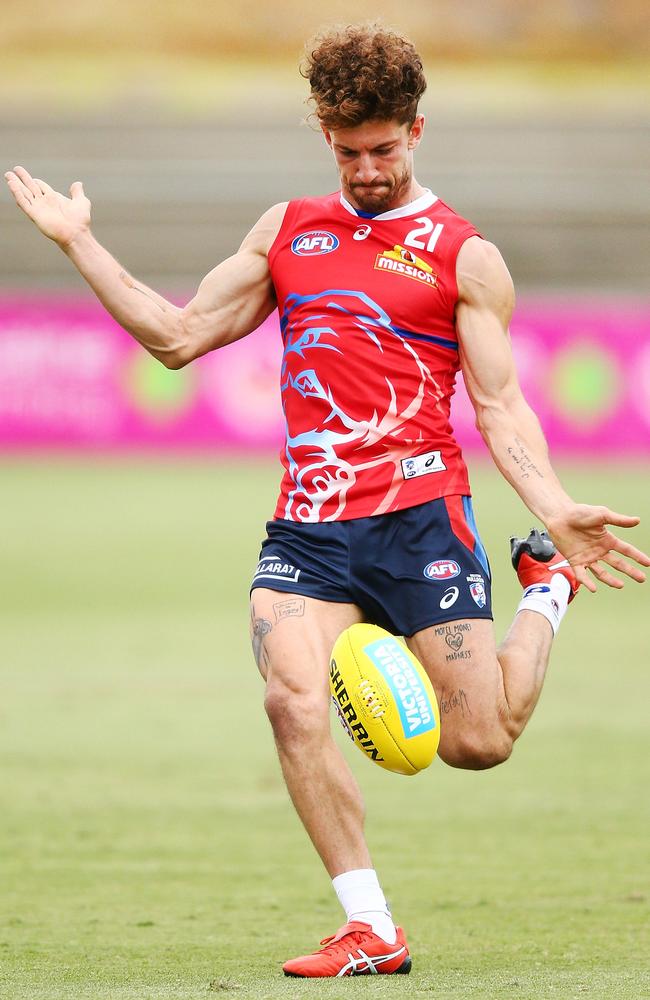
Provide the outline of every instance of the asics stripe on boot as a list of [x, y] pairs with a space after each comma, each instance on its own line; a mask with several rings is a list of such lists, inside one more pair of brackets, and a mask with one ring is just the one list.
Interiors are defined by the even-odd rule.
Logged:
[[383, 974], [408, 974], [412, 966], [403, 930], [397, 927], [397, 939], [393, 944], [389, 944], [372, 931], [372, 927], [368, 923], [354, 921], [345, 925], [335, 934], [320, 941], [323, 946], [318, 952], [290, 960], [283, 965], [285, 976], [298, 977], [335, 977]]
[[521, 585], [525, 589], [536, 584], [547, 584], [557, 572], [563, 575], [569, 582], [571, 589], [569, 602], [574, 598], [580, 585], [568, 561], [558, 553], [547, 532], [533, 528], [526, 539], [514, 537], [510, 538], [511, 552], [511, 559]]

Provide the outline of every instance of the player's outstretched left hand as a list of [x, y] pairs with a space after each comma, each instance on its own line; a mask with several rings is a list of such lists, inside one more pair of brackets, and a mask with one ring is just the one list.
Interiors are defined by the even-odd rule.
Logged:
[[616, 589], [621, 589], [625, 583], [606, 568], [610, 567], [640, 583], [645, 582], [645, 573], [627, 560], [631, 559], [643, 566], [650, 567], [650, 556], [629, 543], [622, 540], [608, 530], [608, 524], [626, 528], [636, 526], [641, 518], [613, 512], [607, 507], [576, 504], [547, 524], [548, 532], [557, 548], [571, 564], [579, 581], [591, 592], [595, 592], [597, 588], [593, 579], [588, 574], [588, 570], [599, 582]]

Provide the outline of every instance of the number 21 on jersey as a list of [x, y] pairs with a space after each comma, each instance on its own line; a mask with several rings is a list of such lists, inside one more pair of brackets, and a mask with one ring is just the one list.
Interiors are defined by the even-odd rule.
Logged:
[[[444, 223], [439, 223], [434, 226], [433, 221], [427, 217], [421, 217], [414, 220], [420, 224], [418, 227], [410, 231], [405, 238], [404, 242], [407, 246], [422, 250], [426, 250], [431, 253], [433, 252], [444, 227]], [[427, 241], [423, 238], [429, 237]]]

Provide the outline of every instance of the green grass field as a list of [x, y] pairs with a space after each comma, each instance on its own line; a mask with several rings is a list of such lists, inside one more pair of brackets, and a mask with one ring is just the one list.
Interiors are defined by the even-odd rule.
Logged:
[[[284, 980], [280, 962], [315, 945], [343, 921], [332, 888], [287, 801], [262, 705], [262, 686], [247, 644], [247, 586], [265, 521], [274, 506], [276, 469], [196, 460], [171, 464], [116, 460], [100, 463], [5, 460], [2, 465], [2, 562], [0, 614], [0, 996], [5, 1000], [155, 1000], [159, 998], [384, 997], [490, 998], [649, 998], [648, 959], [648, 743], [650, 589], [628, 585], [623, 593], [582, 594], [563, 623], [541, 704], [509, 763], [484, 774], [453, 771], [438, 762], [414, 780], [382, 772], [344, 744], [367, 796], [370, 844], [395, 915], [407, 930], [415, 961], [412, 976], [322, 982]], [[504, 632], [519, 591], [507, 560], [507, 534], [529, 530], [532, 518], [494, 473], [478, 468], [473, 475], [478, 521], [493, 562], [498, 632]], [[646, 514], [645, 524], [629, 536], [650, 548], [649, 476], [629, 469], [566, 470], [565, 480], [578, 498]]]

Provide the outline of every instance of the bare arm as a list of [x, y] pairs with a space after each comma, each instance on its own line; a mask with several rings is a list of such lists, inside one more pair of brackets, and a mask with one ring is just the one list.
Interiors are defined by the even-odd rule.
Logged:
[[457, 263], [459, 296], [456, 319], [461, 363], [466, 386], [476, 413], [476, 422], [498, 468], [532, 513], [546, 525], [557, 547], [573, 565], [579, 578], [589, 590], [595, 590], [595, 585], [586, 572], [587, 567], [602, 583], [621, 588], [622, 582], [604, 567], [603, 562], [641, 583], [645, 578], [643, 572], [622, 558], [619, 553], [649, 567], [650, 557], [606, 530], [608, 523], [628, 528], [639, 523], [639, 518], [615, 513], [607, 508], [575, 503], [563, 488], [550, 463], [546, 441], [537, 418], [524, 399], [517, 377], [511, 350], [508, 328], [514, 306], [514, 291], [511, 278], [496, 247], [474, 236], [462, 246]]
[[17, 204], [42, 232], [60, 246], [116, 321], [155, 357], [169, 368], [179, 368], [201, 355], [245, 336], [256, 328], [275, 306], [275, 297], [266, 256], [284, 218], [286, 204], [277, 205], [267, 211], [249, 233], [236, 254], [215, 268], [203, 279], [194, 298], [182, 309], [133, 278], [93, 236], [90, 227], [90, 202], [84, 194], [81, 182], [72, 184], [69, 199], [55, 191], [43, 181], [32, 178], [24, 168], [18, 167], [4, 175]]

